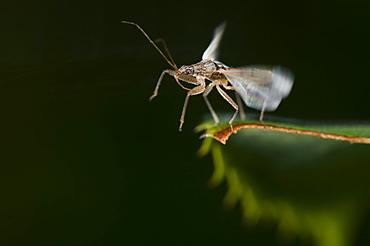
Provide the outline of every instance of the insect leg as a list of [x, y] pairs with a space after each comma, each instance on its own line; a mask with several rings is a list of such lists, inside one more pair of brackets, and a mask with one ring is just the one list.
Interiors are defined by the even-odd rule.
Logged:
[[207, 105], [207, 106], [209, 109], [215, 122], [215, 125], [218, 125], [219, 121], [219, 119], [213, 108], [210, 103], [207, 97], [208, 95], [212, 90], [215, 85], [213, 82], [209, 84], [208, 85], [205, 89], [203, 95], [203, 97]]
[[228, 90], [234, 90], [236, 89], [232, 86], [230, 86], [223, 84], [223, 87]]
[[233, 132], [235, 133], [236, 131], [233, 130], [233, 128], [232, 124], [234, 120], [238, 113], [238, 105], [232, 100], [230, 96], [219, 87], [219, 85], [216, 85], [216, 88], [222, 97], [235, 109], [235, 112], [233, 116], [229, 122], [230, 127]]
[[175, 79], [178, 84], [181, 88], [190, 91], [188, 90], [192, 90], [182, 85], [179, 81], [177, 76], [174, 76]]
[[[240, 117], [243, 121], [245, 119], [245, 115], [243, 105], [240, 97], [238, 93], [236, 92], [235, 92], [237, 104], [238, 104], [240, 111]], [[226, 85], [228, 84], [223, 84], [223, 87], [228, 90], [234, 90], [236, 89], [232, 86]]]
[[159, 78], [154, 91], [152, 95], [149, 99], [150, 102], [154, 97], [156, 97], [157, 96], [160, 85], [163, 78], [166, 73], [168, 73], [167, 70], [164, 70], [161, 74]]
[[158, 95], [158, 91], [164, 76], [166, 73], [171, 75], [174, 76], [174, 77], [176, 81], [180, 86], [181, 87], [186, 90], [190, 90], [190, 89], [183, 86], [179, 81], [177, 77], [177, 76], [174, 75], [174, 70], [164, 70], [161, 74], [159, 78], [154, 91], [152, 95], [149, 99], [150, 102], [154, 97], [156, 97]]
[[235, 91], [236, 99], [237, 103], [240, 109], [240, 118], [243, 120], [245, 120], [246, 116], [245, 118], [245, 114], [242, 102], [240, 97], [238, 93], [236, 92]]
[[199, 82], [202, 83], [198, 86], [193, 88], [194, 89], [189, 90], [186, 96], [185, 101], [183, 107], [182, 113], [180, 118], [180, 122], [179, 131], [183, 130], [182, 129], [182, 124], [183, 126], [186, 111], [188, 102], [190, 96], [197, 95], [203, 93], [205, 89], [205, 82], [204, 80]]
[[265, 102], [261, 111], [259, 119], [261, 123], [262, 123], [265, 128], [266, 125], [264, 121], [263, 122], [264, 111], [266, 103]]

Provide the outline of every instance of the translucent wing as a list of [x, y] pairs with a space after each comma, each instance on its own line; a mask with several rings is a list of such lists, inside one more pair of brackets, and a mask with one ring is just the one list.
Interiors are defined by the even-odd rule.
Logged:
[[247, 106], [258, 110], [273, 111], [277, 108], [283, 98], [287, 97], [289, 94], [293, 85], [294, 77], [293, 73], [286, 69], [276, 65], [273, 69], [263, 69], [250, 67], [242, 68], [232, 68], [222, 71], [232, 85], [243, 100]]
[[203, 60], [215, 60], [217, 59], [218, 47], [223, 34], [224, 30], [226, 26], [226, 22], [224, 22], [216, 28], [214, 32], [214, 36], [213, 39], [208, 47], [203, 54], [202, 59]]

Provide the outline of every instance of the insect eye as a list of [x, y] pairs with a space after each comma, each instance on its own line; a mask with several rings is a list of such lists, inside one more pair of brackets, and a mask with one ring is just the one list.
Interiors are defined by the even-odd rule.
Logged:
[[189, 75], [193, 74], [193, 69], [189, 68], [185, 70], [184, 73], [185, 75]]

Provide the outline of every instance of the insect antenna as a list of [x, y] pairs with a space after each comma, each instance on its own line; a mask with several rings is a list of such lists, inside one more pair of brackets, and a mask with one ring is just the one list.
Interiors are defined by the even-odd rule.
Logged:
[[156, 39], [155, 42], [157, 43], [162, 42], [163, 45], [165, 49], [166, 53], [170, 60], [175, 66], [177, 64], [175, 63], [173, 58], [168, 48], [164, 39], [160, 38], [158, 39]]
[[[170, 59], [167, 58], [164, 54], [158, 47], [155, 43], [146, 33], [139, 25], [133, 22], [125, 21], [121, 21], [121, 23], [123, 23], [133, 25], [137, 27], [144, 35], [154, 47], [162, 56], [167, 62], [168, 64], [176, 70], [178, 70], [178, 68], [173, 60], [171, 55], [169, 55]], [[165, 44], [164, 40], [163, 43], [164, 43], [166, 52], [169, 54], [169, 52], [166, 45]]]

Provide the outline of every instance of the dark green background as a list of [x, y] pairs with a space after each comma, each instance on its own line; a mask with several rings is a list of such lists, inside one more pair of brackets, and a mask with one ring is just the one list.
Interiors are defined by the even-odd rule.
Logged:
[[[149, 104], [148, 99], [162, 70], [169, 67], [138, 30], [132, 26], [120, 24], [121, 20], [137, 21], [153, 38], [165, 38], [175, 60], [180, 65], [198, 62], [211, 39], [213, 28], [226, 19], [228, 24], [221, 48], [220, 60], [230, 66], [240, 66], [254, 64], [283, 64], [294, 71], [296, 80], [291, 94], [273, 115], [312, 119], [368, 119], [369, 78], [367, 73], [370, 54], [369, 17], [370, 5], [367, 1], [244, 1], [21, 1], [3, 3], [0, 12], [0, 137], [1, 141], [0, 164], [0, 245], [137, 245], [141, 244], [184, 245], [277, 245], [274, 230], [243, 228], [238, 208], [227, 214], [220, 206], [226, 187], [210, 190], [205, 185], [212, 172], [211, 158], [196, 159], [195, 154], [201, 142], [192, 130], [202, 119], [207, 110], [201, 97], [191, 98], [183, 132], [177, 130], [185, 92], [175, 84], [172, 78], [165, 78], [158, 97]], [[231, 107], [213, 92], [211, 100], [216, 109], [231, 111]], [[365, 228], [357, 241], [357, 245], [368, 245]]]

